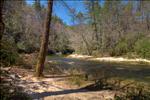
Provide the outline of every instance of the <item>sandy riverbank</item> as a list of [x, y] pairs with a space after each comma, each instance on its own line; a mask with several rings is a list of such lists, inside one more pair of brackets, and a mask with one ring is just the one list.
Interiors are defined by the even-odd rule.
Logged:
[[121, 57], [97, 57], [85, 55], [73, 54], [72, 54], [67, 57], [70, 58], [84, 59], [96, 61], [100, 61], [113, 62], [144, 62], [150, 64], [150, 60], [146, 59], [138, 58], [134, 59], [130, 59]]

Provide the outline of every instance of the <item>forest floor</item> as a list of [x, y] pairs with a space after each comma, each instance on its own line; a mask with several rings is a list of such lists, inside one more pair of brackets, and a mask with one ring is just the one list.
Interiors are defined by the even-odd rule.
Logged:
[[[105, 90], [101, 91], [89, 91], [85, 89], [82, 89], [76, 86], [72, 85], [69, 84], [67, 80], [66, 82], [66, 77], [60, 76], [49, 75], [45, 75], [45, 77], [41, 78], [35, 78], [33, 75], [33, 71], [31, 70], [24, 69], [16, 67], [12, 67], [8, 72], [9, 74], [9, 78], [3, 77], [1, 77], [5, 79], [5, 81], [7, 81], [12, 82], [14, 86], [22, 88], [25, 93], [29, 94], [33, 100], [100, 100], [113, 99], [114, 95], [115, 95], [116, 91]], [[9, 68], [5, 69], [5, 68], [2, 70], [6, 70]]]
[[[84, 88], [82, 88], [92, 83], [85, 82], [87, 83], [85, 84], [78, 85], [74, 84], [71, 84], [71, 81], [68, 81], [69, 75], [71, 72], [67, 69], [74, 68], [81, 69], [83, 73], [85, 73], [89, 75], [90, 78], [90, 74], [91, 75], [97, 79], [107, 74], [110, 74], [115, 77], [118, 77], [124, 80], [131, 80], [143, 83], [150, 85], [150, 65], [146, 63], [146, 64], [141, 63], [139, 64], [134, 64], [136, 63], [131, 64], [123, 63], [105, 62], [101, 61], [93, 60], [95, 58], [91, 57], [76, 56], [60, 57], [58, 56], [52, 57], [47, 56], [46, 64], [44, 72], [44, 77], [42, 78], [35, 78], [33, 74], [34, 74], [34, 70], [32, 69], [27, 69], [16, 67], [8, 68], [3, 70], [8, 70], [10, 78], [12, 79], [6, 79], [9, 81], [15, 80], [14, 84], [19, 87], [23, 88], [24, 92], [28, 94], [35, 100], [110, 100], [114, 98], [114, 96], [119, 92], [114, 90], [104, 89], [97, 91], [92, 91]], [[81, 73], [79, 72], [75, 73], [76, 74]], [[53, 73], [50, 71], [54, 71]], [[74, 80], [77, 81], [79, 80]]]

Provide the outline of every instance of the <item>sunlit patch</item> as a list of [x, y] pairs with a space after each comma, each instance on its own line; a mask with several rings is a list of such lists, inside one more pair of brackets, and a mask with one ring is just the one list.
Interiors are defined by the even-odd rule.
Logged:
[[145, 79], [149, 79], [150, 81], [150, 76], [146, 76], [148, 77], [145, 77]]
[[68, 64], [72, 64], [71, 65], [75, 63], [76, 62], [68, 62]]
[[118, 57], [108, 57], [94, 58], [93, 56], [83, 55], [76, 54], [72, 54], [67, 57], [69, 58], [73, 58], [86, 59], [96, 61], [100, 61], [113, 62], [131, 62], [136, 63], [134, 62], [142, 63], [146, 63], [150, 64], [150, 60], [139, 58], [133, 59], [129, 59], [120, 57], [116, 58]]
[[120, 68], [122, 67], [118, 68], [115, 68], [119, 70], [124, 70], [126, 68]]

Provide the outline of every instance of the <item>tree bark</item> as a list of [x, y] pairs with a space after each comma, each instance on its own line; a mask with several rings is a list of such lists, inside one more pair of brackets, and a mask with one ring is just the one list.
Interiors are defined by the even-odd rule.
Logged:
[[5, 25], [4, 26], [2, 15], [3, 15], [2, 12], [3, 7], [4, 3], [4, 0], [0, 0], [0, 43], [4, 32], [4, 27]]
[[54, 0], [48, 0], [48, 9], [46, 18], [44, 28], [44, 33], [42, 35], [41, 45], [40, 49], [39, 56], [36, 68], [36, 77], [40, 77], [44, 74], [42, 74], [43, 72], [45, 59], [46, 57], [47, 50], [49, 37], [50, 26], [52, 13], [53, 1]]
[[[92, 15], [93, 21], [92, 25], [94, 33], [93, 39], [94, 41], [94, 45], [96, 45], [96, 49], [99, 50], [99, 41], [98, 30], [96, 29], [98, 29], [97, 25], [96, 14], [94, 12]], [[95, 11], [99, 8], [95, 8], [98, 7], [98, 1], [92, 1], [92, 10]]]

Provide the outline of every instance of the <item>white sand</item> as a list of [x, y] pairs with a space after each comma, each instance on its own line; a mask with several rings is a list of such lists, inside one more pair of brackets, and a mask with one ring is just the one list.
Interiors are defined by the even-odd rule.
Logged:
[[86, 59], [89, 60], [100, 61], [113, 62], [145, 62], [150, 64], [150, 60], [140, 58], [132, 59], [125, 58], [121, 57], [102, 57], [98, 58], [91, 56], [85, 55], [74, 54], [67, 56], [70, 58]]

